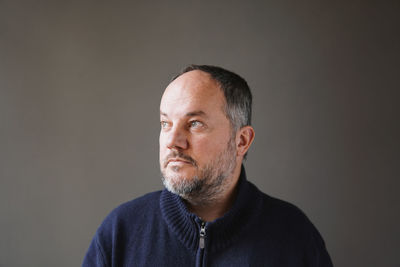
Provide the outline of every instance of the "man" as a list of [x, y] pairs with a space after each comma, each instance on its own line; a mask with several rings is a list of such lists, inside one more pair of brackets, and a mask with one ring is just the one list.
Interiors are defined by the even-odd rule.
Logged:
[[218, 67], [201, 65], [191, 65], [182, 71], [168, 86], [163, 95], [160, 106], [160, 167], [165, 190], [151, 193], [121, 205], [108, 216], [97, 231], [84, 260], [83, 266], [301, 266], [333, 266], [320, 234], [303, 213], [293, 205], [266, 195], [248, 181], [242, 163], [254, 138], [254, 131], [251, 126], [251, 110], [252, 98], [250, 90], [244, 79], [233, 73]]

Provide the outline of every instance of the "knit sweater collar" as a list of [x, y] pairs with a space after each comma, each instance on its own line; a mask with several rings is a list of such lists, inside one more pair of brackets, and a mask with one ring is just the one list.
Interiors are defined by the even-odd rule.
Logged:
[[[216, 251], [225, 248], [235, 240], [254, 214], [254, 209], [260, 198], [259, 192], [254, 185], [248, 182], [243, 165], [242, 164], [240, 177], [238, 183], [238, 189], [236, 199], [231, 209], [221, 217], [211, 222], [206, 222], [206, 246], [212, 251]], [[197, 250], [199, 245], [199, 232], [201, 221], [199, 217], [189, 211], [181, 198], [165, 189], [161, 192], [160, 201], [160, 206], [163, 217], [169, 228], [186, 247], [192, 250]]]

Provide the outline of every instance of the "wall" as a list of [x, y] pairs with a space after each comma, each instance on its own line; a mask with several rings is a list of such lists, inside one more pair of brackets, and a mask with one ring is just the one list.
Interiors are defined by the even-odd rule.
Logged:
[[399, 174], [399, 47], [399, 1], [276, 1], [160, 1], [156, 4], [149, 1], [3, 1], [0, 6], [0, 266], [79, 266], [93, 234], [105, 216], [118, 204], [162, 187], [158, 166], [158, 108], [160, 97], [171, 76], [188, 63], [220, 65], [237, 72], [248, 80], [254, 95], [254, 123], [256, 138], [246, 163], [249, 179], [266, 193], [290, 201], [303, 209], [321, 232], [336, 266], [399, 266], [400, 217]]

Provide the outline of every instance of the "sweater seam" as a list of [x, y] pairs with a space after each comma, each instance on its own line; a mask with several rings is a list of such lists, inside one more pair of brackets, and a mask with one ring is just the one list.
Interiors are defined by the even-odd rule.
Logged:
[[96, 239], [95, 238], [95, 243], [101, 257], [101, 259], [103, 266], [109, 267], [109, 265], [107, 261], [105, 259], [104, 252], [100, 243], [99, 244], [98, 235]]

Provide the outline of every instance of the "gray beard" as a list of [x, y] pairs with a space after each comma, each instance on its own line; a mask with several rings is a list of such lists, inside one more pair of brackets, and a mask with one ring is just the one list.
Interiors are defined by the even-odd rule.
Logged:
[[226, 150], [221, 153], [221, 155], [201, 169], [199, 175], [189, 178], [174, 179], [171, 177], [166, 177], [164, 173], [162, 173], [162, 181], [166, 189], [173, 193], [178, 195], [189, 202], [194, 205], [206, 205], [211, 203], [218, 199], [223, 195], [227, 188], [228, 177], [231, 175], [236, 166], [236, 152], [234, 139], [230, 139], [228, 143]]

